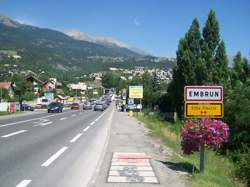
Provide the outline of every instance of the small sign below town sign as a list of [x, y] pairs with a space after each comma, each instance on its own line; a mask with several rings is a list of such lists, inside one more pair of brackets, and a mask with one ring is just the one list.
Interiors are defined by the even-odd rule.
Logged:
[[185, 113], [184, 113], [186, 118], [200, 118], [204, 117], [215, 118], [223, 118], [224, 113], [223, 100], [223, 87], [221, 86], [185, 86], [184, 91], [185, 109]]

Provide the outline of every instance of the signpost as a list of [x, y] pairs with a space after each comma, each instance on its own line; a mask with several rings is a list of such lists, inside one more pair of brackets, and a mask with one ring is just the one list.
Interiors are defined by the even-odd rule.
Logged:
[[[221, 86], [185, 86], [184, 89], [185, 111], [185, 117], [188, 118], [201, 118], [205, 117], [212, 118], [223, 118], [224, 113], [223, 100], [223, 87]], [[204, 173], [204, 144], [200, 145], [200, 173]]]
[[[130, 85], [129, 88], [129, 98], [138, 99], [140, 99], [140, 106], [142, 106], [141, 101], [142, 98], [143, 100], [143, 85]], [[141, 113], [141, 109], [140, 107], [140, 111]]]
[[142, 99], [143, 97], [143, 85], [130, 85], [129, 88], [129, 98], [137, 98]]

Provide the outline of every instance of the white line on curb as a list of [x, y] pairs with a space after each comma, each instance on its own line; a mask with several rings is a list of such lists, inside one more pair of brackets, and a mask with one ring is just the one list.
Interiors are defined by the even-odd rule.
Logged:
[[2, 138], [6, 138], [12, 136], [22, 133], [27, 132], [27, 130], [23, 130], [19, 131], [12, 133], [2, 136]]
[[69, 141], [72, 143], [74, 143], [78, 138], [79, 140], [80, 136], [82, 136], [82, 133], [79, 133], [79, 134], [75, 136], [72, 140]]
[[24, 180], [17, 185], [15, 186], [18, 187], [25, 187], [33, 180]]
[[86, 132], [90, 127], [91, 126], [87, 126], [83, 131], [84, 132]]
[[53, 155], [45, 162], [40, 166], [47, 167], [54, 161], [65, 151], [69, 148], [68, 147], [64, 147], [62, 148]]

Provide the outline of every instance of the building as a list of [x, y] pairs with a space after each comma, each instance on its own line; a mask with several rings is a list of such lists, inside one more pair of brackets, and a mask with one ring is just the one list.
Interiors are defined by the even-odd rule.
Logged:
[[27, 76], [26, 79], [26, 80], [32, 84], [33, 90], [35, 95], [38, 96], [40, 95], [41, 88], [43, 84], [43, 81], [39, 79], [39, 78], [32, 74], [31, 74]]

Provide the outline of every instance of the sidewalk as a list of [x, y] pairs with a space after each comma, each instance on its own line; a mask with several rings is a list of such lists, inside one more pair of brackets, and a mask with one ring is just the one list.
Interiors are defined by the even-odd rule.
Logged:
[[176, 170], [163, 164], [167, 162], [166, 157], [168, 153], [166, 150], [162, 152], [162, 147], [157, 142], [147, 135], [149, 131], [139, 122], [135, 118], [127, 116], [129, 114], [115, 111], [114, 113], [110, 131], [110, 137], [104, 157], [100, 162], [100, 165], [93, 177], [88, 186], [91, 187], [149, 187], [153, 186], [158, 187], [168, 186], [175, 187], [186, 187], [185, 176]]

